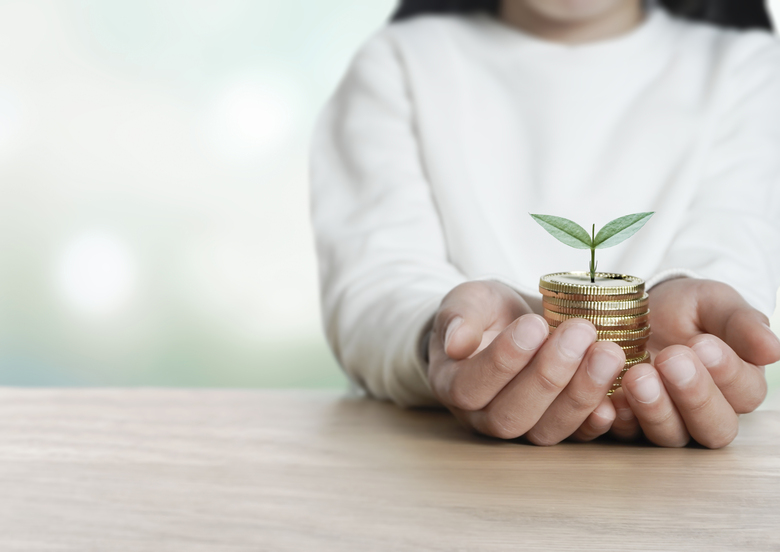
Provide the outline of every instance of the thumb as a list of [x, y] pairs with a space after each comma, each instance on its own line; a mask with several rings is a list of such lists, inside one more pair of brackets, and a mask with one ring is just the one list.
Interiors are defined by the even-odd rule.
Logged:
[[769, 327], [769, 320], [765, 315], [748, 304], [737, 291], [724, 284], [707, 287], [707, 296], [698, 302], [699, 308], [699, 316], [703, 330], [720, 338], [744, 360], [755, 365], [764, 366], [780, 360], [780, 340]]
[[469, 357], [478, 349], [483, 340], [483, 334], [488, 331], [501, 331], [518, 317], [531, 311], [526, 302], [513, 290], [502, 283], [490, 281], [473, 281], [459, 285], [445, 296], [434, 320], [433, 333], [440, 343], [446, 355], [456, 361]]
[[770, 328], [767, 318], [760, 312], [750, 307], [735, 310], [729, 317], [725, 327], [725, 335], [722, 339], [744, 360], [758, 366], [764, 366], [777, 362], [780, 358], [780, 340]]

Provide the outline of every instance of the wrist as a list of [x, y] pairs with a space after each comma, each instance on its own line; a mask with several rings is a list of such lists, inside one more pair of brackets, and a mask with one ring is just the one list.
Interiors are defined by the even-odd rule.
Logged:
[[701, 279], [701, 276], [692, 270], [680, 268], [671, 269], [665, 270], [654, 275], [646, 281], [646, 290], [648, 293], [661, 284], [668, 281], [682, 278]]

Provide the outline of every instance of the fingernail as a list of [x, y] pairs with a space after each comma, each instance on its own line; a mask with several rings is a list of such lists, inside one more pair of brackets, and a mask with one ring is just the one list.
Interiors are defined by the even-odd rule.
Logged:
[[681, 386], [686, 384], [692, 380], [696, 374], [696, 369], [692, 359], [685, 353], [681, 353], [666, 360], [658, 365], [664, 377], [676, 386]]
[[710, 339], [702, 341], [692, 346], [692, 348], [705, 367], [710, 368], [717, 366], [720, 364], [723, 357], [723, 353], [720, 347]]
[[446, 353], [452, 335], [457, 328], [461, 326], [464, 320], [461, 316], [457, 316], [452, 319], [447, 328], [445, 334], [444, 348]]
[[569, 358], [581, 358], [596, 338], [595, 330], [585, 324], [580, 323], [569, 326], [565, 331], [558, 342], [559, 351], [565, 356]]
[[656, 374], [648, 374], [637, 379], [631, 387], [631, 392], [634, 398], [639, 402], [647, 404], [656, 401], [660, 396], [660, 383], [655, 375]]
[[516, 324], [512, 332], [512, 337], [515, 343], [520, 349], [527, 350], [534, 350], [541, 346], [549, 334], [549, 325], [536, 316], [523, 316]]
[[635, 417], [632, 410], [629, 408], [620, 408], [615, 412], [618, 418], [624, 421], [630, 421]]
[[621, 359], [611, 352], [607, 350], [599, 350], [591, 355], [588, 361], [587, 369], [587, 373], [596, 384], [600, 386], [612, 382], [616, 376], [621, 364], [623, 364]]

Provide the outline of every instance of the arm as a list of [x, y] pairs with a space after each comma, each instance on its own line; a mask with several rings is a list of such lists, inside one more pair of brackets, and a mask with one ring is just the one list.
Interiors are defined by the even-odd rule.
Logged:
[[729, 77], [727, 91], [719, 99], [721, 110], [713, 130], [714, 138], [698, 193], [688, 210], [688, 221], [669, 248], [662, 269], [685, 267], [688, 271], [668, 271], [664, 275], [687, 274], [709, 279], [683, 279], [656, 285], [664, 280], [663, 275], [650, 280], [650, 303], [653, 331], [650, 346], [656, 366], [642, 365], [632, 368], [623, 380], [623, 390], [612, 397], [618, 415], [612, 431], [620, 437], [635, 437], [641, 429], [654, 443], [679, 447], [692, 437], [700, 443], [714, 448], [726, 445], [737, 435], [737, 414], [753, 411], [767, 395], [763, 366], [780, 360], [780, 343], [768, 327], [768, 315], [773, 311], [780, 274], [780, 71], [780, 46], [765, 37], [749, 56], [744, 56]]
[[742, 50], [750, 50], [733, 56], [719, 86], [715, 86], [719, 93], [714, 100], [717, 106], [709, 127], [705, 129], [712, 137], [701, 175], [699, 189], [687, 209], [686, 222], [668, 248], [658, 274], [648, 281], [648, 288], [677, 275], [696, 276], [726, 283], [738, 291], [750, 305], [767, 315], [773, 313], [780, 276], [780, 147], [780, 44], [773, 37], [753, 37]]
[[311, 206], [319, 264], [323, 318], [328, 341], [346, 373], [374, 397], [392, 400], [402, 406], [437, 404], [427, 384], [418, 345], [443, 297], [453, 288], [467, 279], [448, 260], [441, 224], [426, 176], [415, 136], [413, 108], [402, 67], [387, 35], [380, 35], [371, 40], [357, 56], [340, 87], [321, 116], [313, 141], [311, 168]]
[[[467, 280], [448, 260], [444, 237], [414, 135], [414, 117], [404, 76], [391, 44], [380, 36], [361, 52], [320, 122], [313, 149], [312, 172], [312, 208], [319, 260], [324, 320], [330, 344], [349, 377], [377, 398], [388, 398], [403, 406], [443, 404], [470, 429], [506, 439], [524, 435], [535, 444], [553, 444], [571, 435], [576, 440], [590, 440], [610, 429], [615, 412], [605, 393], [624, 363], [624, 353], [614, 344], [594, 344], [596, 331], [587, 321], [571, 321], [548, 340], [548, 326], [515, 291], [500, 282]], [[426, 370], [421, 347], [429, 330], [430, 370]]]

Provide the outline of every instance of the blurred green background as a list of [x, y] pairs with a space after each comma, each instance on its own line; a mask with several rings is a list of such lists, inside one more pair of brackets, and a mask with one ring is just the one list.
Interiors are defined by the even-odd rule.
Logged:
[[[308, 217], [307, 150], [313, 122], [358, 47], [385, 22], [396, 2], [390, 0], [0, 0], [0, 385], [157, 385], [253, 387], [346, 387], [346, 382], [322, 338], [318, 308], [316, 266]], [[775, 388], [780, 388], [780, 370], [767, 369]]]
[[347, 385], [320, 332], [316, 268], [308, 216], [307, 149], [314, 118], [338, 82], [355, 49], [388, 18], [394, 1], [288, 0], [0, 0], [0, 380], [0, 384], [39, 385], [176, 385], [185, 386], [342, 387]]

